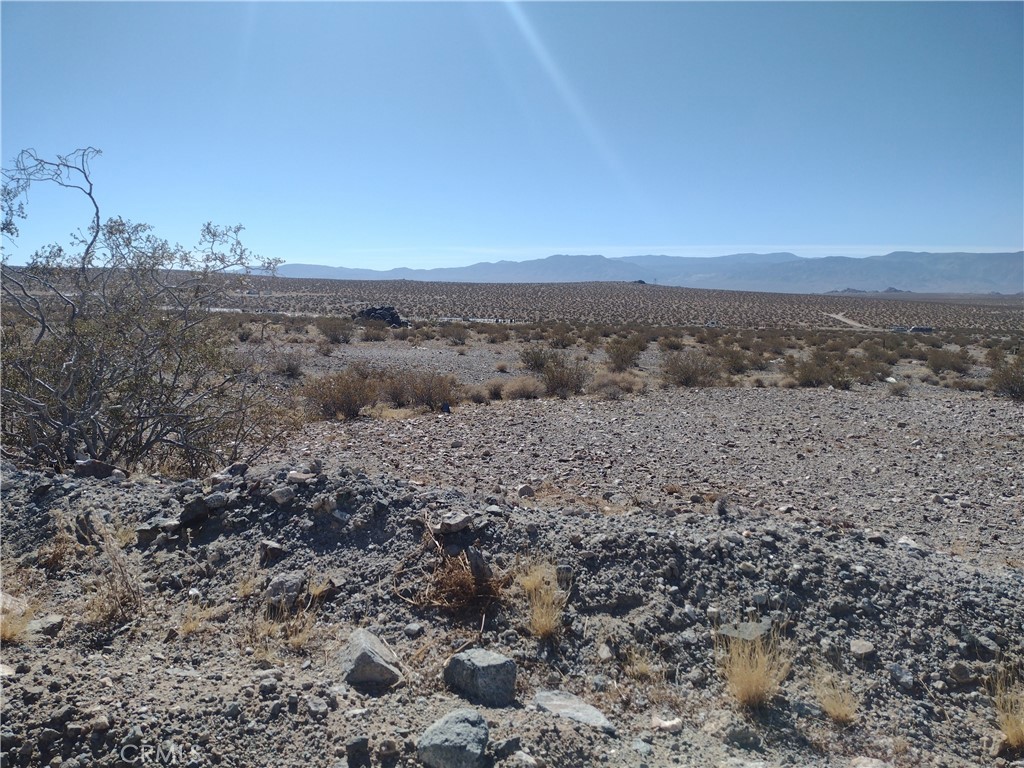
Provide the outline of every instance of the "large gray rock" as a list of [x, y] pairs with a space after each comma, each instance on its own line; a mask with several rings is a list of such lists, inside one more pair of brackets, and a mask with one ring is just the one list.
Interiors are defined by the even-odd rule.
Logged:
[[489, 730], [485, 719], [475, 710], [467, 708], [456, 710], [446, 715], [429, 726], [418, 741], [417, 750], [419, 760], [432, 768], [482, 768], [485, 764], [485, 752], [489, 737]]
[[292, 571], [275, 576], [268, 585], [265, 592], [265, 600], [270, 607], [283, 611], [292, 610], [305, 584], [306, 576], [303, 571]]
[[616, 729], [603, 713], [574, 695], [563, 691], [539, 691], [535, 696], [533, 702], [541, 711], [546, 711], [581, 723], [614, 735]]
[[513, 704], [515, 699], [516, 666], [513, 660], [500, 654], [482, 649], [473, 649], [454, 655], [444, 670], [444, 680], [449, 687], [466, 698], [484, 705], [494, 707], [504, 707]]
[[393, 685], [402, 679], [396, 655], [379, 639], [367, 630], [359, 628], [353, 631], [341, 655], [341, 669], [344, 679], [353, 686], [376, 687], [385, 687]]

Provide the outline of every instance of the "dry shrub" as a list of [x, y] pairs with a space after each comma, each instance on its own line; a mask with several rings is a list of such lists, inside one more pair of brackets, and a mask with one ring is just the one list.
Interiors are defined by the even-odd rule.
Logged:
[[607, 400], [618, 400], [625, 394], [639, 393], [646, 391], [647, 385], [645, 381], [630, 373], [620, 373], [600, 372], [595, 375], [590, 384], [589, 389], [590, 393], [597, 395]]
[[581, 359], [564, 355], [560, 355], [551, 359], [545, 367], [542, 373], [542, 377], [546, 393], [563, 399], [583, 393], [589, 375], [589, 370], [586, 363]]
[[998, 724], [1006, 739], [1007, 744], [1011, 750], [1024, 750], [1024, 683], [1017, 672], [1013, 671], [1008, 667], [1003, 667], [996, 673], [991, 688], [993, 701], [996, 711]]
[[523, 365], [526, 370], [536, 373], [541, 373], [556, 354], [552, 350], [536, 344], [525, 347], [520, 353], [520, 358]]
[[1018, 355], [1015, 361], [1011, 364], [1004, 363], [993, 370], [988, 382], [989, 387], [998, 395], [1007, 397], [1019, 401], [1024, 400], [1024, 355]]
[[517, 582], [522, 589], [526, 597], [528, 608], [527, 626], [531, 634], [542, 639], [555, 637], [561, 632], [563, 613], [568, 597], [558, 584], [556, 567], [551, 562], [539, 561], [528, 564], [517, 577]]
[[351, 340], [353, 329], [351, 319], [332, 316], [322, 316], [317, 318], [312, 322], [330, 344], [348, 344]]
[[819, 704], [831, 720], [840, 725], [847, 726], [855, 722], [860, 702], [859, 698], [854, 691], [849, 680], [841, 677], [831, 670], [821, 667], [816, 669], [811, 682], [811, 687]]
[[300, 353], [293, 351], [289, 351], [278, 356], [274, 361], [273, 366], [276, 373], [286, 376], [288, 378], [300, 378], [303, 372], [303, 359]]
[[474, 386], [466, 389], [465, 394], [466, 399], [477, 404], [484, 404], [489, 403], [491, 399], [488, 390], [483, 386]]
[[638, 334], [625, 338], [618, 337], [608, 341], [605, 346], [605, 350], [608, 360], [608, 365], [613, 372], [623, 372], [636, 366], [642, 352], [646, 349], [648, 342], [645, 336]]
[[661, 373], [664, 380], [668, 385], [682, 387], [712, 386], [719, 378], [721, 374], [720, 363], [704, 353], [696, 350], [685, 350], [676, 352], [667, 352], [662, 354]]
[[459, 385], [457, 379], [452, 375], [429, 372], [405, 372], [401, 374], [406, 378], [408, 388], [410, 405], [423, 406], [436, 410], [446, 403], [454, 403], [459, 401]]
[[88, 623], [98, 626], [120, 626], [131, 622], [141, 614], [143, 608], [142, 593], [139, 586], [141, 579], [123, 551], [118, 546], [113, 534], [107, 526], [101, 523], [95, 525], [91, 536], [102, 557], [101, 572], [93, 585], [93, 591], [85, 605], [85, 618]]
[[305, 397], [311, 409], [322, 419], [333, 419], [337, 418], [350, 419], [356, 418], [364, 407], [371, 405], [377, 400], [377, 385], [354, 370], [349, 369], [344, 371], [319, 377], [308, 382], [300, 389], [300, 394]]
[[502, 378], [492, 378], [485, 382], [483, 386], [488, 394], [489, 398], [493, 400], [498, 400], [502, 398], [503, 392], [505, 386], [506, 380]]
[[908, 396], [910, 387], [908, 383], [897, 381], [899, 382], [891, 383], [888, 389], [889, 394], [894, 397], [904, 397]]
[[466, 612], [476, 607], [485, 606], [500, 599], [507, 580], [500, 576], [491, 575], [481, 576], [474, 574], [467, 555], [464, 551], [456, 557], [441, 553], [439, 562], [432, 572], [420, 600], [421, 604], [431, 606], [457, 614]]
[[542, 396], [545, 390], [543, 383], [533, 376], [517, 376], [505, 382], [502, 392], [502, 396], [504, 400], [527, 399], [536, 399]]
[[0, 604], [0, 644], [19, 644], [24, 638], [25, 632], [35, 613], [35, 605], [29, 601], [10, 594], [5, 593]]
[[184, 637], [213, 629], [210, 622], [222, 620], [231, 610], [230, 604], [203, 607], [196, 603], [189, 603], [185, 608], [179, 630], [179, 636]]
[[766, 635], [750, 640], [729, 637], [719, 634], [716, 639], [719, 668], [728, 690], [742, 707], [758, 708], [770, 702], [791, 670], [791, 655], [789, 649], [785, 647], [778, 632], [772, 631]]

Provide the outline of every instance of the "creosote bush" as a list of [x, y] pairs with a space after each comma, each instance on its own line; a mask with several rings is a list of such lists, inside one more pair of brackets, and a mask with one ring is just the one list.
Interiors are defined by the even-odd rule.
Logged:
[[993, 370], [988, 382], [989, 387], [998, 395], [1008, 397], [1014, 400], [1020, 401], [1024, 400], [1024, 355], [1018, 355], [1013, 363], [1004, 362]]
[[561, 354], [552, 358], [545, 366], [541, 375], [547, 394], [564, 399], [583, 392], [589, 377], [589, 370], [586, 363], [581, 359], [567, 355]]
[[283, 433], [269, 416], [270, 396], [251, 377], [226, 370], [223, 339], [230, 333], [210, 310], [245, 292], [247, 272], [254, 267], [272, 270], [276, 262], [257, 260], [238, 239], [242, 228], [203, 225], [197, 246], [187, 249], [154, 236], [150, 227], [118, 217], [102, 220], [90, 173], [90, 162], [101, 153], [89, 147], [49, 161], [26, 149], [3, 174], [3, 235], [14, 240], [30, 186], [42, 182], [83, 194], [91, 215], [84, 232], [72, 236], [69, 248], [53, 243], [31, 254], [27, 266], [11, 266], [4, 256], [0, 270], [5, 325], [0, 389], [5, 406], [1, 423], [5, 453], [25, 463], [67, 470], [80, 456], [118, 464], [130, 470], [138, 466], [173, 468], [191, 475], [240, 459], [253, 460]]
[[662, 353], [661, 375], [667, 385], [681, 387], [687, 387], [710, 386], [714, 385], [721, 375], [721, 368], [718, 362], [703, 352], [695, 350], [684, 350], [676, 352], [666, 352]]
[[323, 419], [352, 419], [357, 417], [363, 408], [375, 404], [377, 396], [377, 385], [359, 371], [350, 368], [338, 373], [324, 375], [308, 381], [303, 386], [300, 392], [316, 415]]

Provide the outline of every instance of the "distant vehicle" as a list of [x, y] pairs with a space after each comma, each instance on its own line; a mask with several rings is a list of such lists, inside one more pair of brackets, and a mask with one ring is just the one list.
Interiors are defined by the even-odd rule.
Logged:
[[896, 333], [907, 333], [910, 329], [906, 326], [894, 326], [891, 328], [891, 332]]
[[933, 327], [929, 326], [913, 326], [909, 329], [911, 333], [916, 333], [929, 334], [933, 333]]

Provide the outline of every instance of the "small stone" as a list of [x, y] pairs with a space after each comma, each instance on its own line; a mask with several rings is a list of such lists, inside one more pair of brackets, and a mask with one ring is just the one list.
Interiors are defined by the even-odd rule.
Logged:
[[518, 497], [523, 498], [531, 498], [535, 496], [535, 491], [529, 484], [523, 484], [518, 486], [516, 492]]
[[211, 510], [216, 510], [221, 509], [227, 506], [229, 500], [227, 494], [221, 491], [217, 491], [208, 495], [204, 499], [206, 506]]
[[669, 733], [677, 733], [681, 731], [683, 726], [682, 719], [677, 717], [671, 720], [665, 720], [656, 715], [652, 715], [651, 722], [653, 729]]
[[417, 755], [420, 761], [431, 768], [482, 768], [485, 764], [485, 752], [489, 737], [489, 729], [483, 717], [473, 709], [459, 709], [448, 714], [433, 723], [424, 731], [417, 744]]
[[306, 704], [307, 710], [312, 718], [318, 721], [326, 718], [329, 710], [327, 702], [323, 699], [317, 696], [311, 696], [306, 699]]
[[546, 691], [542, 690], [535, 695], [533, 702], [539, 709], [592, 727], [613, 735], [617, 731], [606, 716], [593, 706], [588, 704], [581, 699], [567, 692], [550, 690]]
[[849, 645], [850, 651], [857, 659], [862, 660], [867, 658], [874, 654], [875, 648], [871, 642], [860, 639], [851, 639]]
[[340, 662], [343, 678], [352, 685], [372, 687], [393, 685], [403, 678], [398, 666], [398, 660], [394, 653], [377, 637], [365, 629], [359, 628], [351, 633], [346, 647], [342, 652]]
[[296, 495], [294, 488], [290, 486], [282, 486], [277, 488], [270, 493], [270, 497], [277, 505], [283, 505], [292, 501]]
[[225, 709], [224, 713], [224, 717], [228, 719], [234, 720], [239, 718], [241, 714], [241, 705], [237, 702], [230, 702]]
[[49, 614], [41, 618], [32, 620], [27, 626], [27, 632], [31, 635], [43, 635], [49, 637], [55, 637], [59, 632], [63, 626], [65, 620], [63, 616], [56, 614]]
[[513, 660], [500, 654], [482, 649], [472, 649], [452, 656], [444, 671], [444, 680], [447, 685], [462, 696], [486, 706], [497, 707], [511, 706], [515, 700], [516, 666]]
[[404, 628], [403, 631], [406, 636], [414, 639], [420, 636], [424, 633], [424, 629], [423, 625], [415, 622], [407, 624]]

